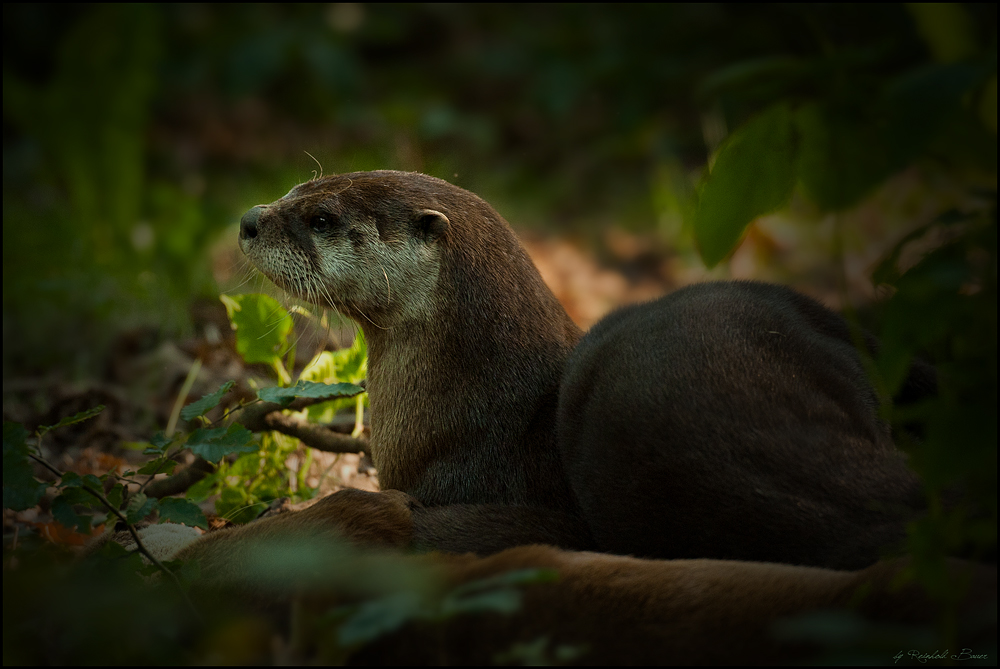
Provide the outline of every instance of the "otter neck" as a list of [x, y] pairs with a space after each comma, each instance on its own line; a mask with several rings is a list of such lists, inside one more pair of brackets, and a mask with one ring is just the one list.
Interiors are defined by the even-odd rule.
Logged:
[[369, 349], [368, 389], [372, 412], [371, 450], [383, 488], [403, 490], [427, 504], [484, 503], [541, 505], [571, 511], [576, 506], [564, 480], [555, 441], [555, 417], [560, 377], [565, 361], [581, 335], [519, 247], [520, 282], [498, 281], [496, 274], [441, 276], [442, 288], [450, 292], [434, 319], [383, 329], [362, 322]]

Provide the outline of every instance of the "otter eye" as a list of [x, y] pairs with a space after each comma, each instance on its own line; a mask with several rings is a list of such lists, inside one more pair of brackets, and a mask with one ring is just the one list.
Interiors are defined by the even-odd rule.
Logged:
[[330, 230], [337, 222], [337, 217], [330, 214], [315, 214], [309, 220], [309, 226], [313, 231], [318, 233]]

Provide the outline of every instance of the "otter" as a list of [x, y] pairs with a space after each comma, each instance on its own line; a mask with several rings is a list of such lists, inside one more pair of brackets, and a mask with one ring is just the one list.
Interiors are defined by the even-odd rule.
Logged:
[[584, 337], [543, 281], [506, 221], [481, 198], [442, 180], [417, 173], [374, 171], [323, 177], [297, 186], [276, 202], [251, 208], [241, 219], [240, 246], [252, 264], [293, 296], [341, 312], [361, 325], [369, 346], [370, 449], [383, 487], [407, 492], [428, 506], [491, 505], [508, 509], [508, 527], [551, 511], [554, 519], [579, 518], [577, 547], [646, 557], [756, 559], [832, 568], [860, 568], [876, 561], [882, 548], [901, 540], [906, 522], [920, 511], [920, 485], [891, 441], [844, 320], [821, 305], [788, 289], [756, 283], [717, 283], [683, 289], [663, 299], [610, 315]]
[[[196, 561], [200, 575], [190, 586], [196, 602], [226, 601], [264, 613], [278, 630], [304, 611], [329, 619], [331, 604], [357, 599], [359, 564], [383, 564], [382, 581], [393, 582], [393, 573], [422, 574], [446, 591], [504, 578], [516, 570], [553, 570], [557, 578], [524, 586], [522, 604], [509, 614], [475, 611], [430, 624], [414, 618], [364, 647], [350, 649], [350, 664], [439, 664], [445, 656], [451, 664], [493, 664], [494, 655], [547, 635], [552, 650], [564, 645], [576, 650], [572, 663], [594, 665], [645, 664], [769, 664], [815, 659], [822, 646], [815, 637], [791, 635], [796, 619], [815, 614], [840, 615], [839, 624], [851, 623], [856, 642], [868, 643], [888, 630], [868, 623], [893, 623], [891, 634], [899, 634], [900, 626], [935, 623], [945, 606], [928, 598], [917, 585], [897, 583], [907, 560], [883, 561], [861, 571], [842, 571], [789, 565], [715, 560], [650, 560], [534, 545], [511, 548], [490, 556], [402, 553], [421, 538], [420, 502], [397, 491], [378, 493], [346, 489], [326, 497], [305, 510], [286, 512], [241, 526], [220, 530], [170, 549], [155, 540], [157, 534], [177, 535], [165, 525], [155, 525], [140, 531], [145, 545], [161, 547], [157, 558]], [[955, 560], [947, 563], [949, 574], [972, 583], [956, 609], [963, 614], [977, 614], [996, 604], [996, 569]], [[322, 652], [334, 630], [328, 626], [301, 624], [313, 637], [298, 640], [300, 653]], [[995, 639], [995, 625], [960, 625], [958, 641], [978, 647]], [[928, 652], [937, 642], [926, 629], [910, 628], [909, 643]], [[451, 525], [461, 527], [471, 508], [452, 512]], [[837, 636], [838, 651], [844, 652], [851, 642]], [[382, 582], [375, 588], [403, 594]], [[131, 536], [120, 532], [113, 540], [127, 542]], [[277, 541], [287, 548], [276, 552]]]

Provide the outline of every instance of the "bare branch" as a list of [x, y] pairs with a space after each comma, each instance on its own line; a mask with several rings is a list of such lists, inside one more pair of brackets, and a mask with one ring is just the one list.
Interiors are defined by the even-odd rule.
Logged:
[[[237, 421], [253, 432], [275, 431], [297, 438], [310, 448], [326, 452], [339, 453], [356, 453], [369, 451], [367, 439], [351, 437], [324, 426], [316, 425], [295, 417], [284, 414], [283, 410], [299, 411], [307, 407], [328, 400], [323, 398], [297, 398], [287, 408], [272, 402], [254, 401], [233, 412]], [[199, 457], [188, 467], [166, 478], [152, 480], [145, 488], [145, 493], [151, 497], [159, 498], [183, 493], [207, 475], [215, 471], [215, 466]]]
[[196, 457], [195, 461], [189, 466], [170, 476], [160, 479], [155, 479], [149, 482], [145, 489], [146, 496], [158, 498], [179, 494], [184, 492], [207, 475], [215, 471], [214, 465], [200, 457]]
[[282, 409], [298, 410], [319, 402], [314, 398], [298, 398], [287, 408], [275, 403], [260, 403], [246, 406], [236, 419], [252, 432], [275, 431], [300, 439], [306, 446], [322, 451], [336, 453], [356, 453], [369, 450], [367, 439], [353, 437], [335, 432], [327, 427], [313, 424], [301, 418], [282, 413]]

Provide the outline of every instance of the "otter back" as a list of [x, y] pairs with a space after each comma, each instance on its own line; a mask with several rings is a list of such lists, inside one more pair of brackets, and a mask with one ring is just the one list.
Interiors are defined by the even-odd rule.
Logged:
[[584, 337], [567, 364], [560, 397], [559, 438], [567, 474], [601, 550], [647, 556], [714, 557], [857, 568], [876, 561], [880, 550], [904, 538], [904, 525], [921, 499], [918, 482], [893, 444], [887, 425], [878, 416], [878, 400], [869, 384], [845, 322], [820, 304], [787, 288], [752, 282], [696, 284], [650, 304], [628, 307], [604, 319]]

